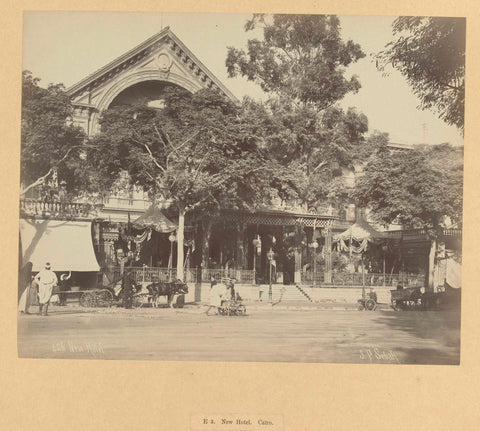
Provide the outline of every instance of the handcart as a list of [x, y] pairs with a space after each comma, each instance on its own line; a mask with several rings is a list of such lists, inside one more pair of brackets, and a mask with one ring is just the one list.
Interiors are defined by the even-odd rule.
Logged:
[[241, 302], [231, 299], [233, 300], [228, 300], [222, 301], [221, 306], [219, 309], [219, 313], [220, 315], [231, 316], [237, 316], [246, 315], [246, 308]]
[[377, 305], [377, 294], [371, 288], [369, 292], [367, 294], [363, 288], [362, 297], [362, 298], [357, 301], [358, 303], [358, 310], [373, 311], [376, 309]]

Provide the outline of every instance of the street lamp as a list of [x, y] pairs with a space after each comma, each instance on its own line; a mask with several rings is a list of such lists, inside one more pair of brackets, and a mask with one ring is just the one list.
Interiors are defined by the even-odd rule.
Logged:
[[255, 286], [256, 282], [256, 255], [259, 250], [261, 250], [261, 240], [259, 235], [257, 234], [256, 239], [255, 237], [252, 241], [252, 243], [254, 247], [253, 260], [253, 283]]
[[269, 299], [271, 303], [272, 301], [272, 264], [274, 256], [274, 251], [273, 253], [272, 248], [270, 248], [270, 249], [267, 253], [267, 258], [269, 262]]
[[385, 262], [386, 254], [388, 250], [388, 247], [385, 243], [382, 247], [383, 257], [383, 284], [385, 287], [386, 283], [386, 276], [385, 271], [386, 273], [385, 266]]
[[315, 239], [310, 245], [310, 246], [313, 250], [313, 286], [311, 287], [315, 287], [316, 279], [316, 250], [319, 246], [318, 242]]
[[173, 244], [176, 240], [176, 236], [173, 232], [169, 235], [170, 247], [169, 267], [169, 280], [171, 283], [172, 279], [172, 275], [173, 259]]

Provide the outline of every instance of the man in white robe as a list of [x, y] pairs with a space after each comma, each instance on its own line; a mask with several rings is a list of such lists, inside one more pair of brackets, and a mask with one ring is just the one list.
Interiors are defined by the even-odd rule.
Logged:
[[58, 284], [58, 280], [56, 274], [51, 270], [51, 266], [49, 262], [47, 262], [44, 269], [36, 275], [35, 280], [38, 286], [39, 312], [40, 315], [47, 316], [48, 306], [52, 295], [53, 289]]
[[217, 313], [218, 315], [220, 309], [223, 297], [227, 295], [227, 289], [224, 283], [216, 283], [211, 287], [210, 294], [210, 301], [208, 310], [206, 312], [207, 315], [209, 315], [209, 311], [213, 308], [217, 308]]

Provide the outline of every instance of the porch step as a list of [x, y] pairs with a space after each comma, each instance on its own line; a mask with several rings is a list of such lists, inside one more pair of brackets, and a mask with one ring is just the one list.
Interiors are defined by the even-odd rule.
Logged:
[[[293, 301], [312, 302], [312, 300], [306, 292], [298, 286], [276, 285], [272, 285], [272, 300], [276, 302], [277, 301]], [[260, 299], [264, 301], [268, 301], [269, 291], [269, 285], [262, 285], [258, 287], [261, 294]]]

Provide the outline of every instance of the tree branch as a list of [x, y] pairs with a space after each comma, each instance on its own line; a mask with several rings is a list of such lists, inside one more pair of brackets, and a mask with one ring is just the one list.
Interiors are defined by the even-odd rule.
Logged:
[[46, 174], [38, 178], [36, 181], [20, 191], [20, 197], [24, 196], [27, 192], [33, 188], [38, 186], [39, 185], [44, 184], [45, 180], [51, 175], [55, 168], [67, 158], [70, 153], [74, 148], [78, 148], [80, 146], [73, 146], [71, 147], [70, 147], [62, 158], [52, 166]]
[[166, 172], [164, 167], [161, 166], [155, 158], [152, 153], [150, 149], [147, 144], [143, 144], [143, 145], [146, 149], [148, 152], [151, 159], [158, 168], [164, 173]]

